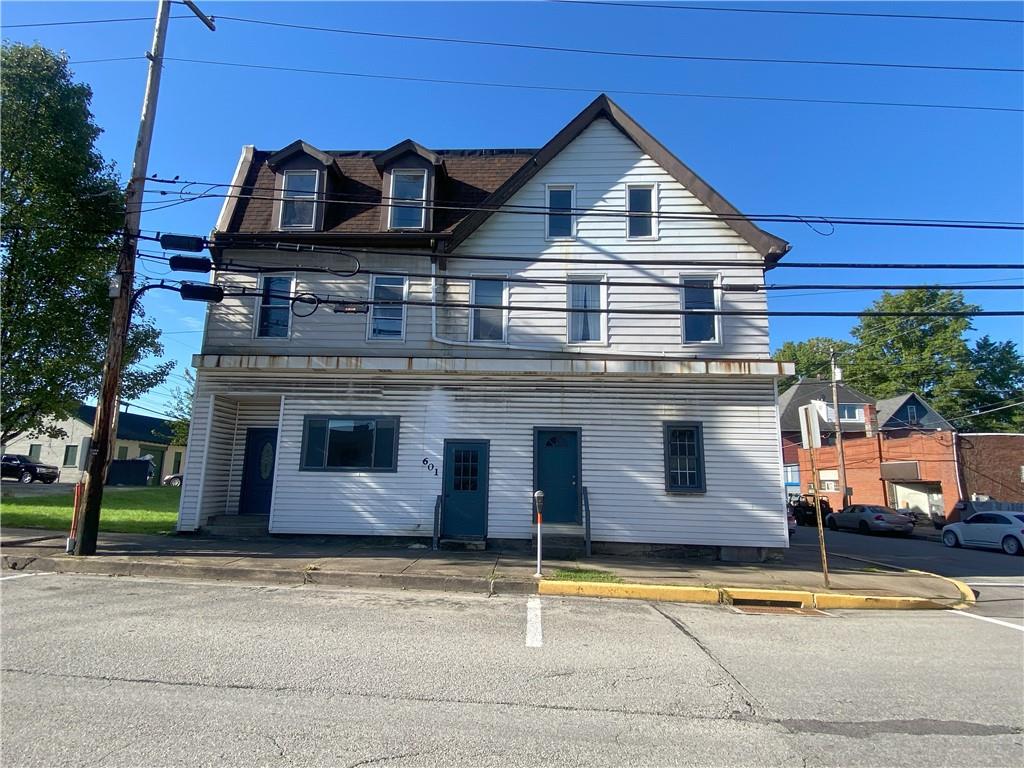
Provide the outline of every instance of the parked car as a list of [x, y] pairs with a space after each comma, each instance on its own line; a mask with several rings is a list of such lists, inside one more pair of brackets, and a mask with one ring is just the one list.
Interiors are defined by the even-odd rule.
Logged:
[[851, 530], [857, 530], [863, 533], [897, 533], [903, 535], [908, 535], [913, 531], [915, 523], [914, 518], [889, 507], [874, 505], [851, 505], [838, 512], [832, 513], [826, 517], [826, 524], [830, 530], [846, 529]]
[[2, 477], [16, 478], [19, 482], [27, 484], [37, 480], [47, 484], [53, 483], [58, 479], [59, 469], [55, 466], [44, 464], [27, 456], [18, 454], [3, 454], [2, 459]]
[[[789, 510], [794, 516], [798, 525], [815, 526], [814, 498], [813, 494], [790, 494], [788, 505]], [[820, 516], [823, 521], [832, 510], [827, 498], [819, 496]]]
[[181, 487], [183, 480], [183, 474], [179, 473], [175, 473], [164, 477], [162, 481], [162, 485], [176, 487]]
[[973, 515], [963, 521], [946, 525], [943, 529], [942, 538], [944, 544], [949, 547], [967, 546], [985, 548], [1001, 548], [1003, 552], [1012, 555], [1017, 555], [1024, 551], [1024, 514], [1015, 513], [981, 512]]

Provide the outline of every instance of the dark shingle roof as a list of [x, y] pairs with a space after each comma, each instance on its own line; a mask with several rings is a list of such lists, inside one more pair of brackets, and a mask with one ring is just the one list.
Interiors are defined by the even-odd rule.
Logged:
[[[381, 151], [330, 151], [326, 153], [334, 158], [335, 176], [326, 208], [323, 232], [344, 233], [380, 232], [380, 204], [382, 191], [382, 177], [374, 161]], [[480, 203], [518, 170], [537, 151], [533, 149], [455, 149], [434, 151], [443, 161], [446, 173], [438, 175], [435, 199], [436, 204], [473, 207]], [[279, 182], [266, 160], [275, 153], [256, 150], [244, 185], [253, 187], [252, 198], [239, 198], [230, 230], [243, 234], [274, 231], [272, 191]], [[434, 232], [450, 232], [470, 211], [437, 209], [434, 213]], [[329, 200], [366, 201], [365, 205]]]
[[[809, 404], [811, 400], [823, 400], [827, 403], [832, 404], [831, 382], [813, 378], [800, 380], [778, 397], [778, 406], [780, 417], [780, 429], [784, 432], [800, 432], [799, 407]], [[841, 382], [838, 386], [840, 403], [874, 403], [871, 398]], [[844, 431], [859, 432], [863, 431], [863, 424], [849, 423], [842, 426]]]
[[[171, 429], [165, 419], [137, 414], [121, 412], [118, 418], [117, 439], [132, 440], [160, 444], [170, 444], [172, 435]], [[94, 423], [96, 407], [80, 404], [76, 416], [82, 421], [90, 425]]]

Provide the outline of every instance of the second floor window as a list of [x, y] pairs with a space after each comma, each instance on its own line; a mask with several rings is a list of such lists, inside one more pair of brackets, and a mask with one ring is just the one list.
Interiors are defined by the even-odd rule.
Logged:
[[284, 175], [284, 186], [281, 204], [280, 225], [281, 229], [313, 229], [315, 225], [315, 204], [318, 175], [316, 171], [287, 171]]
[[[682, 280], [682, 310], [716, 310], [715, 291], [715, 280], [711, 277], [687, 277]], [[717, 341], [717, 316], [713, 314], [686, 314], [682, 315], [683, 343], [693, 343], [697, 342], [712, 343]]]
[[471, 303], [475, 305], [492, 305], [494, 309], [477, 307], [472, 310], [471, 337], [472, 341], [496, 341], [500, 342], [505, 340], [505, 310], [501, 308], [504, 304], [505, 282], [498, 280], [485, 280], [477, 279], [473, 281]]
[[[383, 340], [403, 340], [404, 334], [405, 304], [372, 304], [369, 313], [370, 323], [369, 338]], [[371, 299], [376, 302], [402, 302], [405, 298], [405, 278], [388, 276], [372, 276]]]
[[390, 217], [390, 229], [423, 229], [425, 225], [425, 209], [427, 176], [426, 171], [419, 170], [399, 171], [392, 171], [392, 181]]
[[627, 238], [634, 239], [654, 238], [656, 236], [654, 220], [654, 186], [628, 185], [627, 190]]
[[864, 421], [864, 412], [863, 405], [857, 404], [839, 404], [839, 415], [841, 421]]
[[574, 206], [574, 187], [570, 185], [559, 185], [547, 187], [547, 205], [549, 213], [546, 219], [546, 239], [573, 239], [575, 235], [573, 210]]
[[259, 305], [256, 336], [262, 338], [286, 338], [289, 333], [289, 326], [291, 314], [290, 299], [292, 284], [292, 276], [275, 276], [265, 275], [262, 280]]
[[575, 311], [568, 312], [568, 343], [594, 343], [603, 341], [603, 324], [602, 313], [594, 310], [602, 310], [602, 280], [598, 277], [570, 278], [568, 286], [568, 308]]

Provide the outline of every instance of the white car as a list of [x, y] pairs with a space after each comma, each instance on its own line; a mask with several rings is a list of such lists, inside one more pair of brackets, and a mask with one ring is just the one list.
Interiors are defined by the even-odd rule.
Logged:
[[944, 544], [949, 547], [967, 546], [1002, 549], [1006, 554], [1017, 555], [1024, 551], [1024, 514], [991, 512], [979, 512], [960, 522], [949, 524], [943, 527], [942, 539]]

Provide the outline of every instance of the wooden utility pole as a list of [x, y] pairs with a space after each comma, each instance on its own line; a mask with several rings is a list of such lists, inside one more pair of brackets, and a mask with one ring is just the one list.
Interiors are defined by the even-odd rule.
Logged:
[[831, 375], [831, 386], [836, 444], [838, 464], [838, 480], [842, 496], [842, 508], [849, 507], [851, 500], [847, 484], [843, 437], [842, 433], [838, 393], [838, 382], [841, 374], [836, 364], [836, 355], [833, 347], [830, 351]]
[[[137, 244], [149, 157], [153, 134], [171, 4], [171, 0], [159, 0], [155, 25], [152, 49], [147, 55], [149, 63], [138, 136], [133, 159], [132, 170], [125, 197], [125, 223], [121, 249], [111, 289], [114, 300], [100, 394], [98, 399], [87, 463], [83, 506], [74, 544], [74, 555], [95, 555], [106, 470], [113, 450], [124, 350], [131, 318]], [[202, 13], [193, 3], [186, 0], [185, 4], [211, 31], [216, 30], [213, 21]]]

